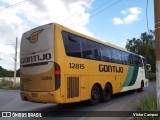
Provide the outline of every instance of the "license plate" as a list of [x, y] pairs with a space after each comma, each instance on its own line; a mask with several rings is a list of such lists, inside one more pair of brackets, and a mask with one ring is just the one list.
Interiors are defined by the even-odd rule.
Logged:
[[38, 93], [32, 93], [32, 97], [38, 97]]

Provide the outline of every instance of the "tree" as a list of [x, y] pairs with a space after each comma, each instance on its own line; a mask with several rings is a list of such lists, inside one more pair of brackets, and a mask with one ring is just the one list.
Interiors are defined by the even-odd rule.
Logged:
[[16, 76], [19, 77], [20, 77], [20, 68], [19, 68], [16, 73]]
[[[0, 66], [0, 77], [14, 77], [14, 71], [8, 70], [5, 69]], [[16, 76], [19, 77], [20, 77], [20, 68], [19, 68], [16, 73]]]
[[151, 64], [152, 68], [152, 72], [155, 72], [156, 71], [155, 62], [156, 61], [155, 56], [155, 36], [153, 31], [151, 30], [150, 29], [150, 33], [147, 33], [145, 32], [141, 34], [140, 38], [133, 38], [130, 40], [131, 39], [127, 39], [126, 45], [125, 48], [130, 51], [137, 54], [141, 55], [145, 57], [147, 62], [150, 64]]
[[0, 66], [0, 77], [13, 77], [14, 76], [14, 72], [13, 71], [9, 71], [5, 69]]

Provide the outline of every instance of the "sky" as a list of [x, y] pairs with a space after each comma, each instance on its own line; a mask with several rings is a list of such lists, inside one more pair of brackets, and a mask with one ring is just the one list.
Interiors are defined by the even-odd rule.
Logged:
[[147, 12], [148, 19], [148, 23], [149, 29], [154, 30], [154, 7], [153, 0], [148, 0], [148, 8], [147, 5], [147, 0], [0, 0], [0, 61], [0, 66], [8, 70], [14, 70], [14, 63], [15, 45], [16, 37], [18, 37], [18, 64], [17, 69], [19, 69], [19, 62], [20, 44], [21, 38], [23, 33], [29, 30], [38, 26], [50, 23], [55, 22], [74, 30], [92, 37], [105, 42], [109, 42], [120, 47], [125, 48], [126, 43], [127, 39], [138, 38], [140, 37], [141, 33], [148, 31], [147, 25], [146, 12], [146, 6], [148, 13]]

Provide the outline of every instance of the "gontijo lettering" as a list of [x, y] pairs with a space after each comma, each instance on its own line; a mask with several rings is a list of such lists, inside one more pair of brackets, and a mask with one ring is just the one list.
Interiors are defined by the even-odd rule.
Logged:
[[123, 73], [123, 67], [115, 66], [108, 65], [104, 65], [100, 64], [99, 67], [99, 71], [102, 72], [110, 72]]
[[47, 54], [36, 55], [27, 57], [21, 58], [21, 64], [30, 63], [42, 61], [46, 60], [50, 60], [51, 58], [51, 53], [45, 53]]

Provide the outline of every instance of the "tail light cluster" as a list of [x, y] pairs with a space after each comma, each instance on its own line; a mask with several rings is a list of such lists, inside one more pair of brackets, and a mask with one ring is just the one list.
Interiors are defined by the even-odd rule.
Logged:
[[61, 73], [59, 64], [55, 63], [54, 63], [55, 77], [55, 90], [59, 89], [61, 84]]

